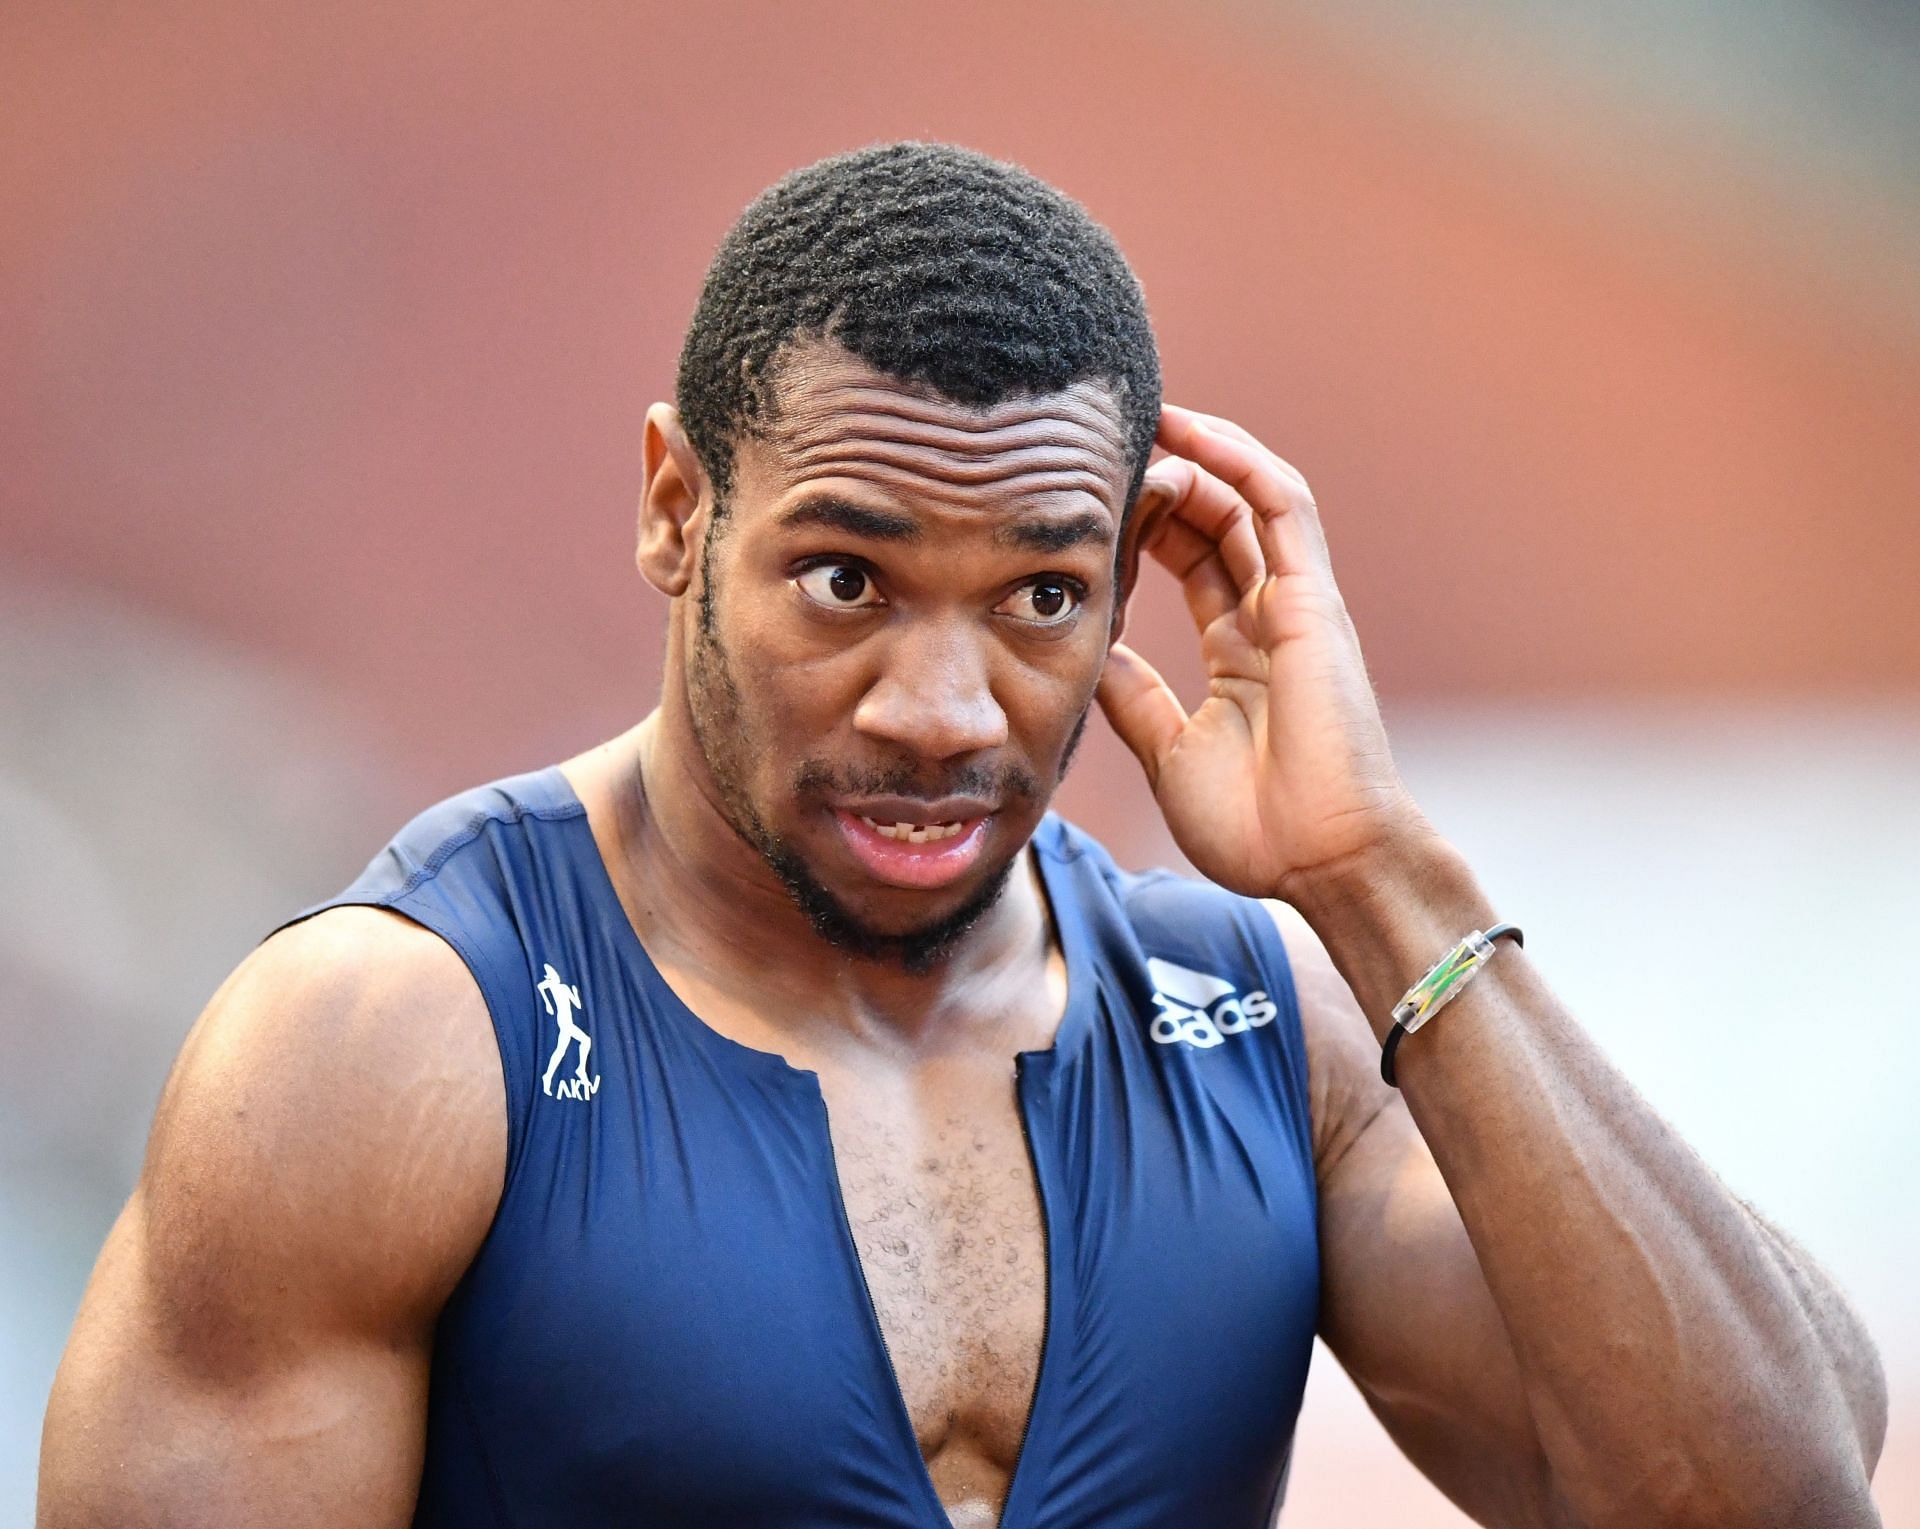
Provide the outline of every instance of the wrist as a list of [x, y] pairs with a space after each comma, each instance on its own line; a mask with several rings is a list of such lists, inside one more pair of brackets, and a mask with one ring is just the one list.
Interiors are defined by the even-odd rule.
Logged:
[[1291, 878], [1280, 896], [1299, 911], [1327, 950], [1358, 999], [1377, 1038], [1387, 1033], [1393, 1005], [1437, 960], [1472, 930], [1492, 927], [1499, 918], [1459, 851], [1430, 827], [1379, 844], [1359, 854]]
[[1473, 884], [1473, 877], [1459, 851], [1421, 816], [1356, 851], [1321, 865], [1288, 873], [1275, 895], [1300, 911], [1318, 932], [1321, 921], [1362, 921], [1391, 913], [1395, 908], [1460, 893]]

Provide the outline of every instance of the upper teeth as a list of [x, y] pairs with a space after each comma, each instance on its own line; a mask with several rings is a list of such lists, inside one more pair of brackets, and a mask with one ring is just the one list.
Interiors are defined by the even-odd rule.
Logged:
[[959, 821], [937, 824], [882, 823], [863, 815], [862, 821], [885, 837], [902, 842], [922, 843], [950, 838], [960, 833], [965, 823]]

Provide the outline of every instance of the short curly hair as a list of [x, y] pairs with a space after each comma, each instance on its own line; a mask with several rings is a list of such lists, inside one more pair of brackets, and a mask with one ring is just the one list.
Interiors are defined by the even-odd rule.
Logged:
[[736, 443], [773, 423], [779, 362], [794, 343], [830, 337], [880, 373], [929, 386], [962, 406], [987, 407], [1011, 397], [1055, 393], [1087, 380], [1106, 384], [1118, 408], [1132, 460], [1125, 509], [1132, 509], [1152, 449], [1161, 403], [1160, 361], [1139, 283], [1111, 235], [1079, 203], [1019, 167], [955, 145], [904, 141], [842, 153], [789, 173], [755, 198], [724, 238], [711, 264], [681, 351], [675, 392], [682, 425], [712, 483], [719, 516], [733, 491]]

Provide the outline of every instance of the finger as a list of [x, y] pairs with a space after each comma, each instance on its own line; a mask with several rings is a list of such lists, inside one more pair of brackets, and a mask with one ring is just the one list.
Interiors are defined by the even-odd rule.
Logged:
[[1161, 438], [1167, 448], [1191, 459], [1236, 487], [1263, 515], [1314, 510], [1313, 498], [1302, 475], [1241, 428], [1226, 421], [1227, 428], [1216, 428], [1207, 417], [1171, 404], [1163, 407]]
[[1160, 464], [1171, 482], [1177, 473], [1180, 491], [1167, 512], [1167, 518], [1183, 522], [1217, 547], [1221, 563], [1241, 596], [1255, 588], [1269, 569], [1261, 549], [1257, 518], [1249, 505], [1232, 488], [1191, 459], [1170, 457]]
[[[1171, 423], [1174, 429], [1179, 429], [1180, 417], [1198, 423], [1215, 434], [1230, 437], [1260, 453], [1282, 472], [1306, 486], [1306, 479], [1302, 471], [1276, 453], [1250, 431], [1232, 419], [1166, 402], [1163, 406], [1163, 426]], [[1177, 418], [1170, 422], [1165, 418], [1168, 410]], [[1156, 446], [1166, 449], [1159, 440], [1157, 431]]]
[[1227, 418], [1177, 405], [1165, 404], [1162, 409], [1170, 409], [1199, 421], [1215, 433], [1227, 435], [1264, 454], [1280, 469], [1298, 481], [1302, 487], [1306, 487], [1306, 478], [1300, 470], [1274, 452], [1243, 426]]
[[1331, 569], [1313, 500], [1301, 480], [1280, 471], [1279, 460], [1257, 445], [1250, 446], [1236, 438], [1217, 434], [1194, 419], [1188, 419], [1176, 431], [1204, 474], [1216, 477], [1226, 489], [1250, 507], [1267, 571], [1276, 575], [1300, 574], [1331, 580]]
[[1181, 439], [1198, 461], [1234, 486], [1257, 510], [1263, 548], [1272, 553], [1268, 526], [1282, 513], [1301, 521], [1300, 540], [1316, 561], [1330, 572], [1330, 564], [1317, 506], [1304, 476], [1235, 421], [1170, 404], [1163, 406], [1161, 441]]
[[1163, 456], [1153, 462], [1146, 470], [1130, 516], [1142, 519], [1144, 529], [1158, 522], [1185, 493], [1191, 465], [1180, 459]]
[[1179, 581], [1188, 609], [1197, 629], [1203, 632], [1216, 620], [1239, 607], [1244, 594], [1228, 572], [1220, 555], [1220, 547], [1184, 521], [1169, 515], [1156, 528], [1146, 547], [1147, 553]]
[[1260, 515], [1233, 486], [1195, 462], [1187, 463], [1190, 481], [1185, 494], [1169, 513], [1217, 545], [1221, 561], [1241, 594], [1249, 594], [1274, 569], [1263, 542]]
[[1187, 725], [1187, 715], [1176, 695], [1150, 663], [1122, 643], [1111, 646], [1097, 689], [1097, 698], [1112, 728], [1142, 765], [1150, 784], [1157, 784], [1161, 766]]
[[1118, 639], [1124, 626], [1126, 613], [1139, 580], [1143, 555], [1184, 489], [1187, 474], [1167, 471], [1164, 457], [1148, 467], [1133, 501], [1123, 516], [1119, 550], [1116, 557], [1116, 601], [1114, 609], [1114, 626], [1108, 642]]

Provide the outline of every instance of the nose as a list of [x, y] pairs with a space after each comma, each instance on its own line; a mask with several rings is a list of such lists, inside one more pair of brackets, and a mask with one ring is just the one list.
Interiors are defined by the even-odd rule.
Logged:
[[854, 725], [860, 733], [924, 759], [944, 759], [1004, 745], [1008, 737], [1007, 718], [992, 690], [986, 639], [967, 622], [924, 619], [906, 625], [888, 644], [878, 673], [855, 710]]

